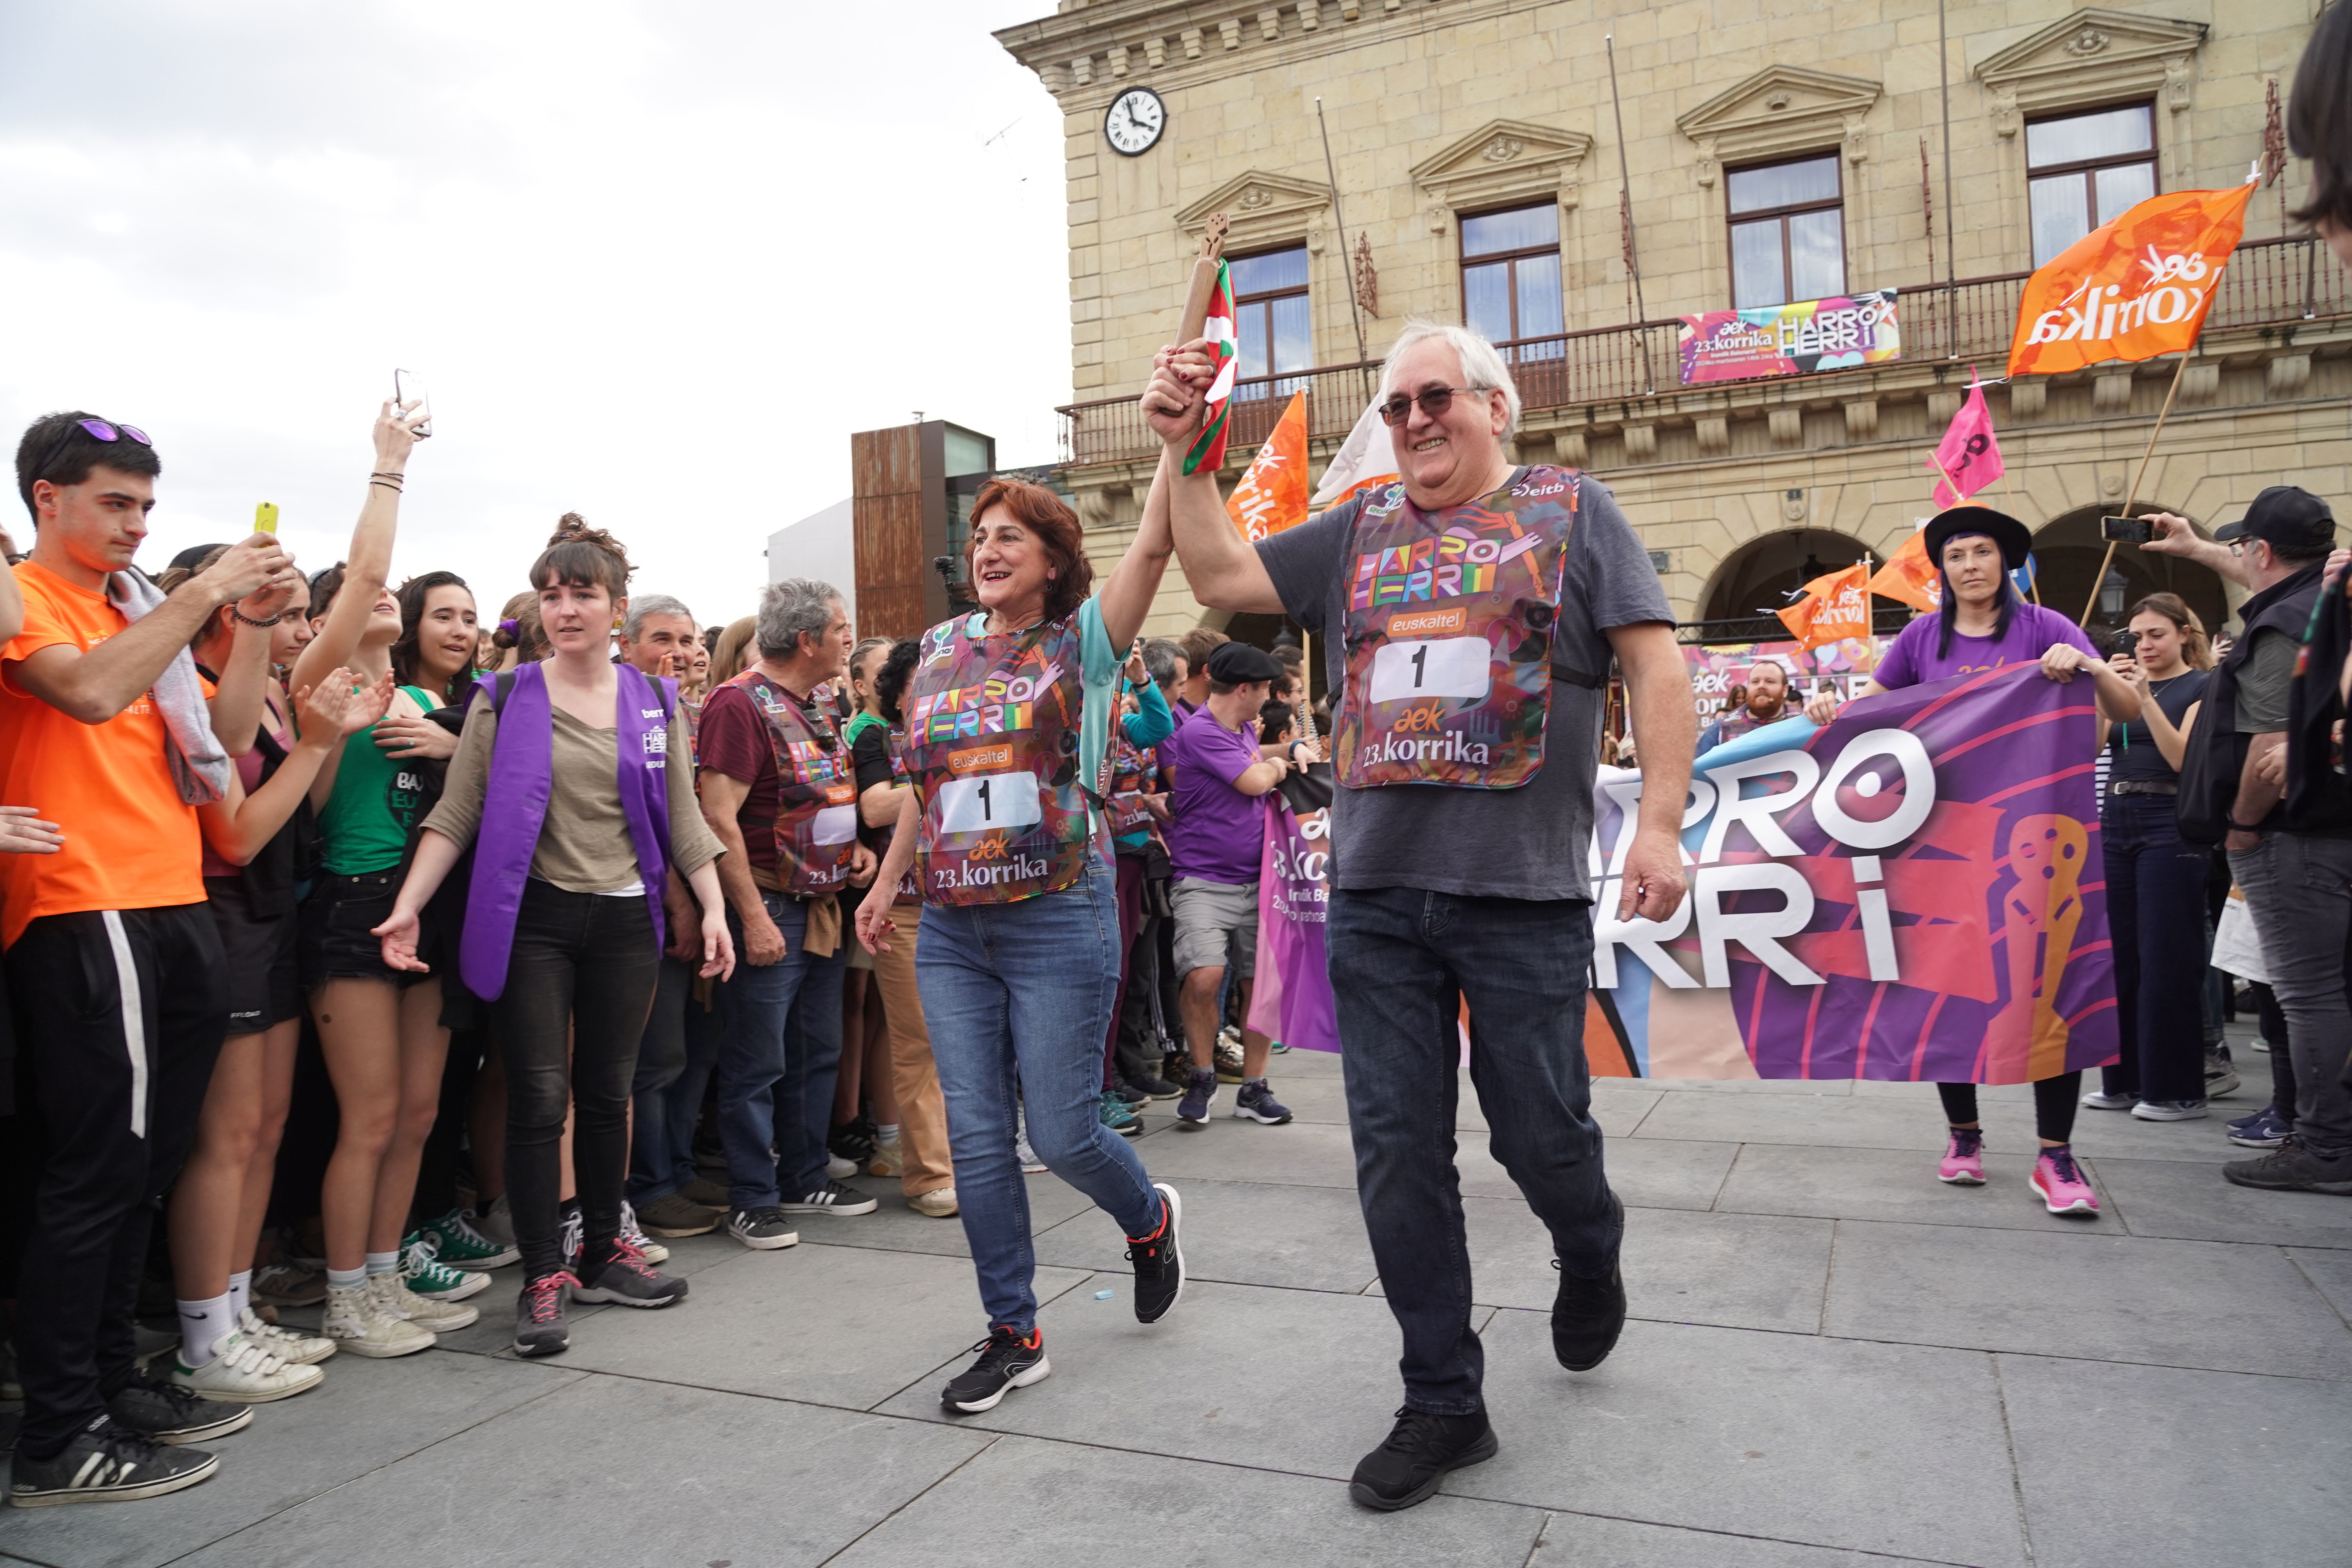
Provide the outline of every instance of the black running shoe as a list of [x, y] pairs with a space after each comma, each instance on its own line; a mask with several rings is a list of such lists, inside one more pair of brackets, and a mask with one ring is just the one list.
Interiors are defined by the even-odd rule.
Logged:
[[1385, 1512], [1412, 1507], [1434, 1493], [1447, 1472], [1490, 1459], [1497, 1451], [1497, 1443], [1484, 1412], [1453, 1417], [1405, 1408], [1399, 1409], [1397, 1422], [1387, 1440], [1360, 1461], [1350, 1482], [1350, 1495], [1358, 1503]]
[[1050, 1374], [1050, 1364], [1042, 1347], [1042, 1331], [1034, 1326], [1025, 1338], [1015, 1337], [1006, 1326], [992, 1327], [989, 1337], [971, 1347], [980, 1355], [971, 1366], [950, 1381], [941, 1394], [943, 1408], [955, 1413], [981, 1413], [994, 1407], [1011, 1388], [1031, 1385]]
[[539, 1357], [559, 1353], [568, 1349], [567, 1292], [579, 1285], [576, 1278], [567, 1271], [561, 1270], [529, 1280], [519, 1294], [514, 1346], [520, 1356]]
[[1163, 1182], [1153, 1184], [1163, 1199], [1163, 1222], [1150, 1237], [1129, 1237], [1125, 1258], [1133, 1264], [1135, 1278], [1135, 1311], [1138, 1321], [1150, 1324], [1162, 1317], [1180, 1297], [1184, 1280], [1184, 1268], [1179, 1243], [1181, 1200], [1175, 1189]]
[[234, 1433], [248, 1426], [253, 1418], [253, 1407], [206, 1399], [167, 1380], [143, 1379], [131, 1384], [107, 1400], [108, 1414], [118, 1426], [157, 1444], [174, 1445], [203, 1441]]
[[688, 1281], [659, 1273], [646, 1263], [644, 1253], [624, 1237], [615, 1237], [606, 1261], [583, 1268], [579, 1283], [571, 1290], [573, 1300], [584, 1303], [607, 1302], [637, 1308], [655, 1309], [668, 1307], [687, 1297]]
[[873, 1213], [878, 1206], [878, 1199], [829, 1179], [822, 1188], [796, 1199], [787, 1199], [778, 1205], [786, 1215], [806, 1213], [852, 1216]]
[[[1618, 1259], [1612, 1258], [1609, 1274], [1601, 1279], [1582, 1279], [1569, 1273], [1556, 1257], [1551, 1265], [1562, 1273], [1552, 1312], [1551, 1328], [1555, 1356], [1567, 1370], [1583, 1372], [1597, 1366], [1611, 1353], [1622, 1330], [1628, 1306]], [[1623, 1215], [1622, 1201], [1612, 1194], [1612, 1199], [1622, 1237]]]
[[75, 1436], [58, 1454], [47, 1460], [34, 1460], [20, 1451], [15, 1457], [8, 1498], [18, 1508], [133, 1500], [159, 1496], [195, 1485], [211, 1476], [218, 1468], [218, 1457], [198, 1448], [163, 1446], [100, 1415]]

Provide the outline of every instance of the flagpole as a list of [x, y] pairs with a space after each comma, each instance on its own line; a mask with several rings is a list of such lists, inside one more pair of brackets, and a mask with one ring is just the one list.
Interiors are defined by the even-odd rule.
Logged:
[[1613, 35], [1604, 35], [1621, 173], [1621, 220], [1623, 245], [1636, 317], [1634, 327], [1643, 358], [1646, 390], [1655, 391], [1655, 376], [1650, 363], [1646, 330], [1646, 304], [1643, 293], [1630, 204], [1630, 173], [1613, 49]]
[[1327, 175], [1330, 182], [1331, 195], [1344, 270], [1348, 277], [1348, 292], [1355, 334], [1358, 342], [1360, 363], [1369, 360], [1368, 344], [1361, 319], [1353, 270], [1353, 260], [1349, 251], [1348, 235], [1340, 205], [1339, 191], [1320, 95], [1315, 99], [1319, 131], [1327, 163]]
[[[2127, 495], [2126, 504], [2121, 515], [2129, 518], [2152, 458], [2154, 449], [2196, 345], [2193, 339], [2180, 360]], [[2086, 626], [2090, 616], [2096, 605], [2097, 597], [2116, 552], [2118, 542], [2110, 539], [2082, 614], [2077, 618], [2078, 626]]]
[[1299, 702], [1295, 705], [1296, 720], [1303, 735], [1310, 748], [1319, 750], [1319, 741], [1317, 734], [1312, 712], [1311, 686], [1312, 679], [1311, 634], [1301, 626], [1301, 668]]

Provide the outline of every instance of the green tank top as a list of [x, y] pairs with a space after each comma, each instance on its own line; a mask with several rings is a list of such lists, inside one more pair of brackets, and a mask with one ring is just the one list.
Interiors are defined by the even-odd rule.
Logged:
[[[415, 760], [391, 758], [375, 744], [373, 727], [346, 738], [333, 789], [318, 820], [323, 839], [323, 864], [329, 872], [345, 877], [394, 870], [403, 857], [410, 831], [422, 815], [424, 776]], [[435, 704], [422, 689], [405, 686], [399, 688], [420, 710], [430, 710]]]

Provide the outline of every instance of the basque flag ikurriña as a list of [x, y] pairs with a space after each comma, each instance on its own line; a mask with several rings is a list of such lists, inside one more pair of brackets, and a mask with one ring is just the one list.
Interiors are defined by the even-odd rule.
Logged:
[[1229, 424], [1229, 404], [1235, 379], [1237, 364], [1236, 315], [1228, 265], [1221, 259], [1203, 331], [1220, 356], [1218, 375], [1209, 390], [1203, 426], [1183, 459], [1183, 472], [1190, 476], [1204, 468], [1214, 473], [1223, 463]]

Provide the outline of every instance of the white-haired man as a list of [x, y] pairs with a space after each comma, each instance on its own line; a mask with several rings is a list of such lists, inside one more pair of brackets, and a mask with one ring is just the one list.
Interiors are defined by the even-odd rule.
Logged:
[[[1409, 322], [1385, 363], [1381, 403], [1401, 478], [1253, 548], [1239, 539], [1206, 474], [1176, 483], [1174, 537], [1190, 584], [1203, 604], [1237, 612], [1284, 614], [1323, 638], [1337, 710], [1328, 942], [1362, 1209], [1388, 1300], [1403, 1332], [1404, 1406], [1391, 1435], [1357, 1467], [1351, 1495], [1382, 1510], [1412, 1506], [1433, 1492], [1445, 1472], [1492, 1456], [1454, 1152], [1459, 999], [1471, 1010], [1471, 1074], [1491, 1129], [1490, 1146], [1552, 1234], [1561, 1275], [1552, 1319], [1555, 1353], [1572, 1371], [1597, 1365], [1614, 1344], [1626, 1310], [1618, 1265], [1623, 1208], [1606, 1184], [1581, 1040], [1593, 892], [1584, 871], [1606, 673], [1613, 653], [1654, 763], [1622, 876], [1619, 914], [1662, 918], [1678, 906], [1685, 885], [1676, 840], [1696, 726], [1693, 698], [1667, 605], [1644, 551], [1604, 486], [1568, 469], [1514, 466], [1506, 452], [1520, 407], [1509, 374], [1492, 344], [1460, 327]], [[1173, 410], [1195, 365], [1191, 346], [1162, 357], [1146, 406]]]
[[1759, 658], [1749, 668], [1745, 683], [1746, 696], [1742, 706], [1720, 717], [1701, 734], [1696, 754], [1703, 755], [1733, 738], [1795, 714], [1789, 705], [1789, 675], [1784, 666], [1775, 658]]

